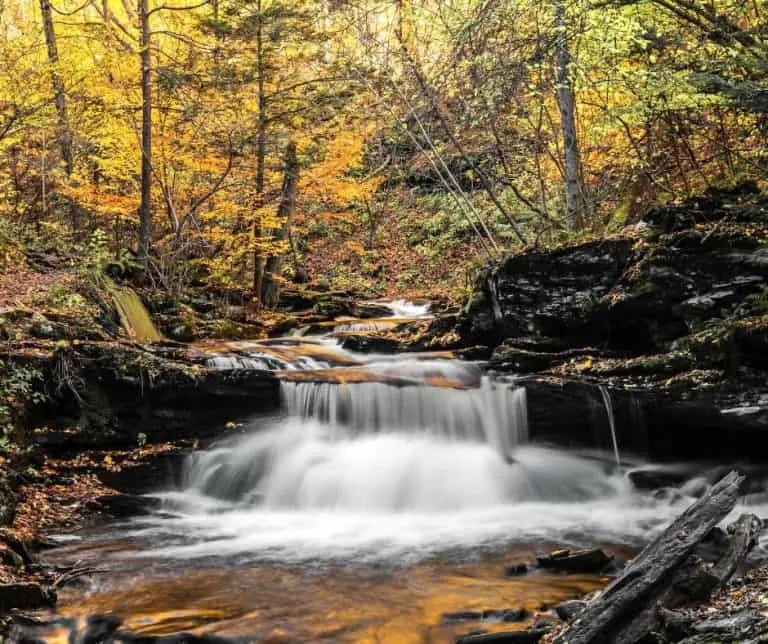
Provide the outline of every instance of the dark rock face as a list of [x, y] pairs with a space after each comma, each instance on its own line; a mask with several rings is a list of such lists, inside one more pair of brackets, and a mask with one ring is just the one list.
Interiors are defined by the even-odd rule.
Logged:
[[[655, 461], [704, 460], [762, 461], [768, 447], [768, 433], [764, 418], [765, 410], [747, 413], [741, 413], [720, 407], [709, 391], [687, 393], [692, 399], [682, 399], [680, 392], [658, 392], [611, 387], [609, 392], [620, 453], [640, 455]], [[609, 413], [598, 387], [593, 383], [547, 377], [532, 377], [522, 381], [527, 391], [528, 419], [531, 438], [537, 441], [575, 448], [595, 448], [611, 451], [613, 447], [610, 429]]]
[[[140, 434], [154, 441], [203, 436], [222, 429], [224, 424], [257, 412], [273, 410], [279, 403], [279, 382], [271, 371], [247, 369], [237, 370], [218, 370], [195, 363], [187, 351], [158, 348], [150, 351], [145, 348], [114, 343], [82, 343], [75, 349], [69, 349], [42, 366], [54, 374], [64, 368], [55, 361], [63, 362], [70, 379], [54, 391], [49, 402], [34, 409], [33, 426], [47, 426], [54, 430], [35, 437], [36, 441], [50, 450], [100, 446], [135, 445]], [[77, 427], [79, 431], [55, 431]], [[55, 383], [55, 375], [50, 375], [47, 381]]]
[[526, 379], [532, 438], [560, 444], [610, 448], [606, 402], [598, 386], [607, 386], [621, 449], [658, 459], [724, 458], [757, 459], [757, 450], [768, 447], [768, 219], [768, 203], [749, 185], [730, 191], [715, 191], [680, 205], [663, 208], [648, 214], [646, 228], [634, 237], [591, 242], [549, 251], [535, 250], [512, 256], [487, 268], [478, 279], [473, 297], [456, 324], [464, 347], [480, 342], [496, 345], [491, 365], [499, 371], [521, 374], [542, 373], [547, 377]]
[[[560, 344], [560, 350], [587, 346], [644, 352], [669, 350], [670, 343], [702, 328], [708, 320], [727, 315], [747, 297], [760, 293], [767, 283], [768, 251], [765, 228], [768, 224], [768, 201], [754, 194], [754, 186], [747, 185], [735, 190], [714, 192], [680, 205], [654, 210], [645, 218], [652, 227], [641, 236], [590, 242], [549, 251], [535, 250], [512, 256], [488, 267], [478, 278], [472, 299], [458, 325], [466, 342], [488, 341], [488, 333], [498, 341], [527, 338], [529, 344], [520, 348], [536, 352], [529, 339], [538, 338], [549, 344]], [[677, 223], [667, 226], [670, 217]]]
[[592, 312], [595, 304], [611, 290], [623, 272], [631, 252], [632, 240], [616, 240], [591, 243], [551, 252], [536, 251], [514, 256], [487, 270], [480, 278], [463, 323], [464, 335], [487, 343], [490, 336], [498, 340], [516, 336], [552, 336], [565, 339], [570, 345], [607, 334], [607, 319], [600, 325]]
[[33, 609], [45, 606], [52, 606], [55, 602], [55, 592], [49, 588], [34, 582], [19, 582], [21, 583], [0, 584], [0, 613], [6, 613], [11, 609], [15, 608], [24, 609]]

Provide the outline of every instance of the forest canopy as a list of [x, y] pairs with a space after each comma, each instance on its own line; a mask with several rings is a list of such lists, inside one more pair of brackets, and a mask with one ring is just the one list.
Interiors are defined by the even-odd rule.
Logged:
[[7, 267], [28, 240], [96, 255], [137, 272], [141, 278], [176, 294], [192, 283], [250, 292], [255, 301], [275, 305], [281, 284], [290, 279], [381, 292], [424, 289], [425, 275], [435, 284], [458, 285], [473, 264], [514, 248], [609, 234], [638, 223], [650, 206], [765, 176], [768, 99], [768, 12], [762, 3], [733, 0], [393, 0], [0, 0], [0, 259]]

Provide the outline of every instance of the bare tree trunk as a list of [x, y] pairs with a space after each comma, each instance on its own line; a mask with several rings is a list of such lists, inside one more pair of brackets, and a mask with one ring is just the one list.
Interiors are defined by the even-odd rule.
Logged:
[[[299, 172], [296, 153], [296, 146], [295, 142], [289, 142], [286, 151], [281, 199], [277, 213], [278, 219], [282, 224], [275, 237], [280, 241], [291, 238], [291, 226], [296, 203]], [[279, 302], [280, 282], [283, 264], [284, 254], [272, 255], [267, 261], [262, 294], [262, 301], [265, 306], [273, 307]]]
[[580, 161], [575, 119], [575, 99], [572, 81], [569, 69], [570, 58], [564, 0], [555, 0], [555, 10], [557, 85], [557, 98], [561, 119], [563, 139], [566, 181], [566, 199], [567, 223], [569, 230], [576, 230], [583, 208]]
[[[264, 200], [265, 166], [267, 125], [265, 84], [265, 73], [263, 39], [263, 29], [262, 0], [257, 0], [257, 10], [256, 43], [257, 47], [256, 54], [258, 105], [257, 137], [256, 154], [256, 189], [259, 207], [263, 206]], [[259, 303], [263, 305], [262, 295], [263, 291], [266, 260], [257, 245], [254, 251], [254, 273], [253, 286], [255, 297], [259, 298]], [[254, 231], [254, 238], [260, 238], [263, 234], [261, 226], [257, 224]], [[255, 240], [258, 245], [258, 239]]]
[[49, 0], [40, 0], [40, 4], [52, 84], [54, 92], [54, 100], [58, 118], [59, 134], [59, 144], [66, 169], [67, 175], [71, 175], [73, 162], [72, 147], [72, 136], [68, 117], [65, 88], [58, 68], [59, 60], [56, 37], [53, 23], [51, 7]]
[[[40, 6], [50, 71], [58, 122], [58, 141], [67, 177], [70, 177], [73, 171], [73, 160], [72, 133], [68, 115], [66, 94], [63, 80], [58, 69], [59, 59], [56, 35], [53, 22], [50, 0], [40, 0]], [[71, 212], [73, 233], [77, 233], [80, 227], [79, 210], [76, 205], [72, 203]]]
[[152, 134], [152, 106], [150, 32], [148, 0], [138, 0], [138, 10], [141, 29], [140, 50], [141, 72], [142, 112], [141, 143], [142, 151], [141, 174], [141, 199], [139, 213], [139, 231], [138, 258], [143, 270], [147, 270], [150, 250], [152, 227], [151, 194]]

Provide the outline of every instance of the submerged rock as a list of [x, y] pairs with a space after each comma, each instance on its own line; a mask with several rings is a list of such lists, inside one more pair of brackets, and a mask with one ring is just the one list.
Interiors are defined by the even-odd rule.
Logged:
[[466, 635], [457, 639], [457, 644], [534, 644], [540, 641], [544, 636], [551, 631], [547, 628], [537, 628], [527, 630], [502, 633], [482, 633]]
[[560, 550], [536, 557], [538, 566], [544, 569], [570, 573], [599, 573], [604, 572], [613, 566], [614, 560], [599, 549], [572, 550]]
[[514, 577], [527, 575], [530, 570], [530, 566], [524, 562], [522, 563], [512, 564], [505, 566], [504, 571], [504, 575], [508, 577]]
[[156, 498], [129, 494], [114, 494], [97, 497], [95, 506], [103, 512], [115, 518], [124, 518], [136, 516], [141, 516], [150, 514], [161, 505], [160, 499]]

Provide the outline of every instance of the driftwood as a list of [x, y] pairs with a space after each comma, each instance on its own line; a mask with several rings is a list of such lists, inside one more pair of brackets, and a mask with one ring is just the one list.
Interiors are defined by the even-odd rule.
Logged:
[[713, 565], [707, 565], [695, 552], [700, 543], [735, 506], [744, 477], [732, 471], [709, 489], [707, 493], [694, 503], [636, 557], [612, 583], [580, 613], [569, 629], [555, 640], [555, 644], [598, 644], [608, 642], [619, 644], [634, 644], [663, 626], [662, 607], [668, 609], [706, 598], [714, 589], [727, 581], [744, 558], [759, 529], [760, 521], [750, 515], [743, 515], [732, 527], [732, 534], [725, 552]]

